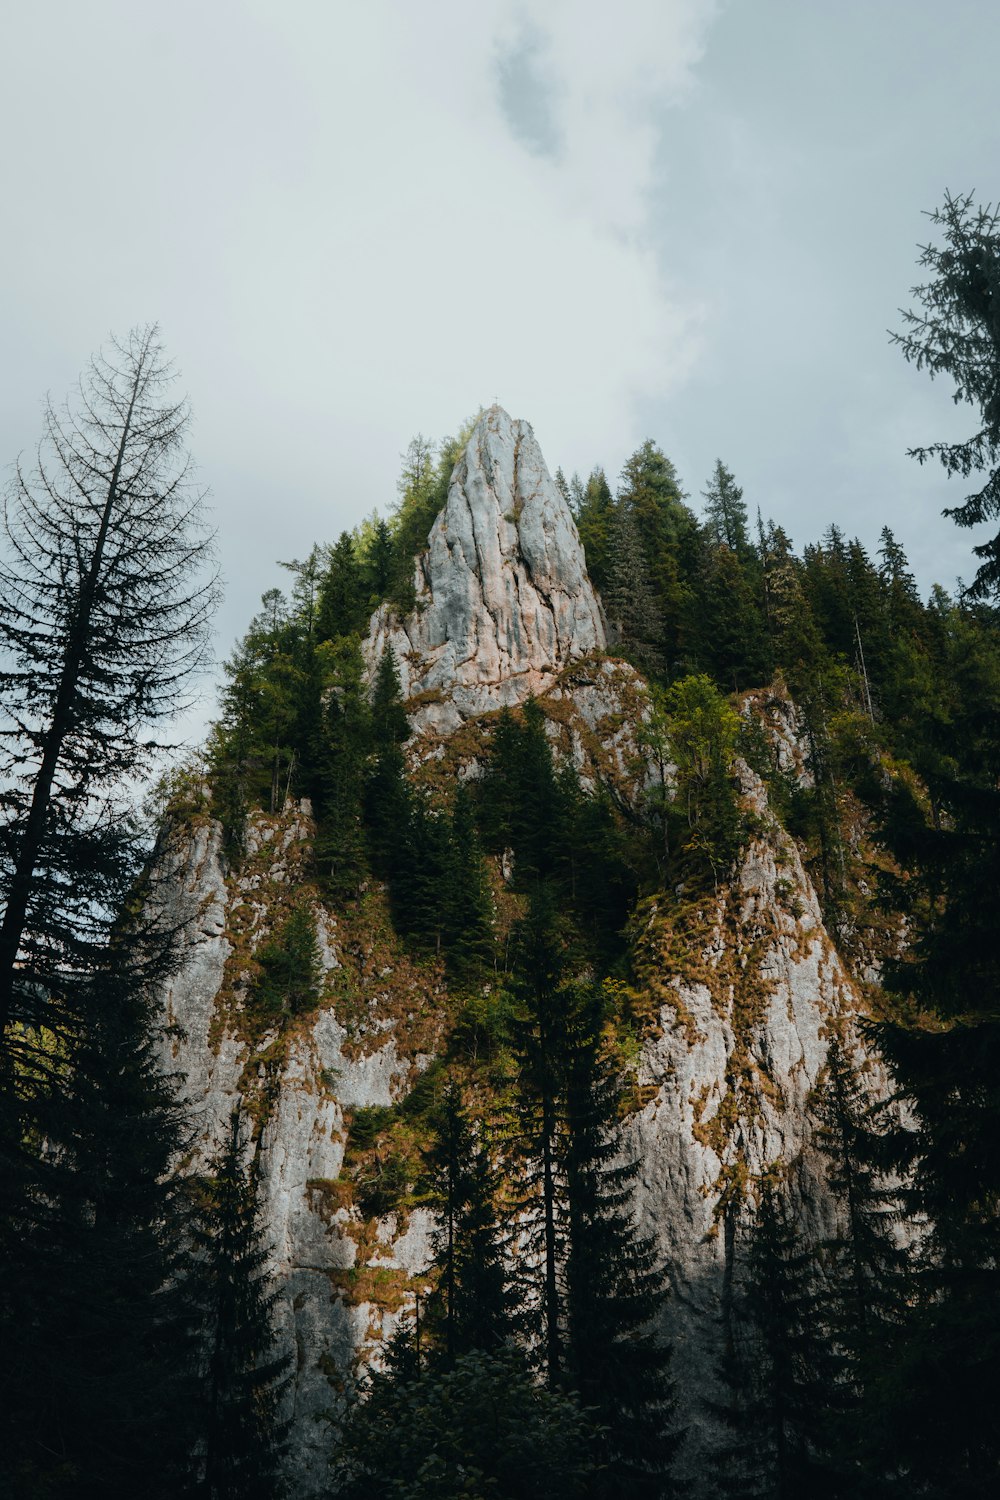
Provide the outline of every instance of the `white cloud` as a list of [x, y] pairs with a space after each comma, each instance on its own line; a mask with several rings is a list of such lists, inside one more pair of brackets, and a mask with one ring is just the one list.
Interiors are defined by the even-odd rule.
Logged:
[[[40, 392], [64, 389], [105, 332], [157, 317], [196, 407], [195, 451], [214, 496], [230, 593], [222, 628], [224, 650], [274, 576], [273, 558], [295, 555], [393, 499], [399, 452], [415, 430], [438, 435], [493, 398], [534, 423], [552, 466], [618, 465], [637, 441], [635, 396], [668, 393], [683, 379], [697, 351], [697, 312], [671, 300], [645, 229], [658, 112], [687, 96], [713, 5], [690, 0], [618, 5], [551, 0], [528, 11], [513, 0], [329, 3], [177, 3], [161, 14], [116, 0], [85, 6], [23, 7], [7, 51], [29, 60], [0, 100], [5, 138], [21, 144], [2, 164], [4, 198], [21, 228], [0, 246], [4, 284], [19, 288], [19, 305], [0, 326], [8, 358], [0, 382], [2, 459], [35, 440]], [[531, 20], [560, 149], [553, 155], [525, 149], [503, 113], [497, 64]]]

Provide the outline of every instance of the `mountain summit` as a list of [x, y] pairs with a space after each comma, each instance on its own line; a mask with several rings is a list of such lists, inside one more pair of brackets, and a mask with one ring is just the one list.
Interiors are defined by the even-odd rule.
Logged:
[[404, 696], [430, 695], [418, 713], [439, 731], [456, 727], [464, 719], [548, 691], [567, 663], [606, 646], [603, 610], [587, 573], [583, 549], [566, 498], [549, 473], [531, 427], [494, 404], [480, 417], [451, 479], [447, 502], [431, 528], [427, 548], [415, 562], [415, 609], [402, 621], [384, 604], [373, 618], [366, 650], [373, 666], [387, 643], [394, 649], [402, 676]]

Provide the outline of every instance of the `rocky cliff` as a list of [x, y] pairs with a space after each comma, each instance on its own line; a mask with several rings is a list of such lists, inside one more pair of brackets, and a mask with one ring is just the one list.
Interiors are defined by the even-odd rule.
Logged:
[[[255, 1119], [274, 1245], [274, 1272], [284, 1287], [283, 1332], [295, 1356], [293, 1466], [296, 1496], [323, 1492], [329, 1426], [356, 1357], [371, 1352], [391, 1330], [427, 1262], [429, 1222], [424, 1210], [367, 1219], [349, 1191], [345, 1115], [359, 1106], [388, 1105], [406, 1094], [441, 1042], [444, 1012], [440, 968], [415, 962], [394, 941], [376, 888], [342, 911], [314, 904], [324, 957], [324, 993], [316, 1008], [281, 1031], [256, 1032], [245, 1022], [248, 961], [304, 880], [312, 830], [308, 806], [289, 806], [280, 817], [254, 816], [240, 869], [226, 868], [218, 827], [204, 814], [174, 831], [165, 841], [166, 888], [187, 925], [186, 960], [164, 1000], [169, 1018], [179, 1025], [173, 1056], [204, 1153], [218, 1140], [233, 1103], [240, 1097]], [[816, 896], [794, 843], [771, 814], [762, 783], [743, 767], [743, 794], [755, 812], [754, 831], [730, 880], [711, 895], [686, 899], [683, 890], [648, 901], [640, 912], [634, 962], [651, 1018], [638, 1063], [641, 1107], [625, 1128], [642, 1164], [637, 1213], [661, 1244], [675, 1283], [668, 1328], [684, 1361], [688, 1465], [694, 1495], [719, 1344], [718, 1309], [732, 1246], [725, 1209], [735, 1179], [757, 1176], [778, 1161], [795, 1164], [802, 1219], [820, 1233], [833, 1212], [810, 1148], [809, 1100], [833, 1031], [850, 1026], [858, 995], [824, 927]], [[416, 570], [416, 608], [401, 621], [384, 606], [373, 617], [365, 650], [371, 666], [389, 642], [399, 659], [414, 730], [415, 760], [454, 776], [475, 775], [481, 716], [534, 694], [545, 712], [553, 742], [589, 778], [613, 778], [620, 798], [636, 803], [653, 777], [638, 733], [648, 705], [644, 683], [629, 666], [604, 657], [605, 627], [569, 508], [548, 474], [530, 427], [494, 407], [479, 420]], [[780, 702], [786, 756], [794, 749], [794, 715]]]
[[548, 472], [530, 426], [494, 406], [481, 417], [453, 474], [445, 506], [431, 528], [427, 549], [415, 562], [415, 608], [405, 620], [398, 620], [386, 605], [373, 618], [366, 648], [372, 664], [390, 643], [400, 664], [404, 694], [412, 702], [415, 729], [453, 730], [467, 718], [547, 692], [567, 663], [606, 647], [603, 611], [587, 574], [583, 550], [566, 501]]

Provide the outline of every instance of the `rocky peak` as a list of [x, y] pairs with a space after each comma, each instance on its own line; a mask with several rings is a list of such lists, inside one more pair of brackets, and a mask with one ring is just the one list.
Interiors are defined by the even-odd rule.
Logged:
[[418, 726], [448, 731], [464, 719], [548, 691], [566, 664], [606, 646], [602, 606], [587, 573], [583, 550], [567, 501], [549, 473], [531, 427], [495, 405], [481, 416], [454, 471], [446, 504], [431, 528], [426, 551], [415, 562], [416, 608], [402, 621], [383, 605], [372, 619], [366, 650], [372, 668], [388, 642], [396, 652], [406, 698], [429, 695], [417, 709]]

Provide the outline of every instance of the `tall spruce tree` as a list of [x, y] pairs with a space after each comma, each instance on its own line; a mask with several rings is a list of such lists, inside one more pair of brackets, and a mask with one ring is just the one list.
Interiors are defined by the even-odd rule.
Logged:
[[439, 1223], [434, 1235], [434, 1264], [439, 1275], [436, 1290], [428, 1306], [428, 1327], [437, 1337], [439, 1351], [450, 1362], [472, 1350], [497, 1351], [512, 1332], [512, 1299], [508, 1285], [504, 1253], [505, 1232], [500, 1225], [497, 1204], [499, 1184], [488, 1145], [464, 1103], [460, 1086], [453, 1080], [447, 1085], [438, 1111], [435, 1143], [427, 1153], [428, 1199], [436, 1211]]
[[[934, 376], [945, 373], [955, 381], [954, 401], [978, 408], [980, 429], [964, 442], [943, 441], [908, 450], [921, 463], [937, 458], [950, 477], [958, 475], [966, 480], [986, 474], [985, 482], [960, 504], [944, 511], [963, 527], [971, 527], [1000, 517], [1000, 290], [1000, 208], [975, 206], [972, 195], [946, 195], [942, 207], [929, 213], [930, 222], [944, 231], [944, 245], [924, 245], [918, 264], [931, 272], [931, 280], [911, 290], [923, 310], [903, 311], [904, 331], [891, 336], [907, 360]], [[972, 550], [981, 561], [971, 589], [973, 598], [986, 599], [1000, 592], [1000, 533]]]
[[704, 493], [706, 526], [714, 542], [725, 544], [731, 552], [742, 558], [750, 550], [747, 510], [741, 487], [737, 485], [734, 476], [718, 458], [707, 489]]
[[657, 1339], [655, 1325], [666, 1300], [666, 1273], [652, 1238], [639, 1232], [633, 1217], [633, 1191], [640, 1167], [637, 1158], [622, 1155], [619, 1109], [623, 1084], [602, 1032], [603, 1001], [599, 991], [583, 999], [574, 1018], [566, 1081], [568, 1238], [565, 1271], [567, 1344], [566, 1379], [596, 1423], [597, 1476], [592, 1493], [597, 1497], [648, 1497], [653, 1500], [673, 1493], [669, 1468], [680, 1438], [674, 1428], [674, 1390], [670, 1374], [671, 1350]]
[[826, 1160], [829, 1184], [838, 1204], [838, 1231], [822, 1245], [821, 1323], [831, 1349], [828, 1364], [833, 1382], [827, 1407], [827, 1446], [836, 1459], [840, 1493], [859, 1496], [884, 1493], [899, 1461], [888, 1449], [879, 1415], [879, 1394], [886, 1369], [898, 1359], [904, 1314], [914, 1294], [910, 1258], [897, 1233], [903, 1210], [901, 1190], [889, 1178], [885, 1108], [873, 1102], [859, 1073], [856, 1049], [840, 1036], [834, 1036], [812, 1106], [817, 1127], [813, 1138]]
[[246, 1166], [243, 1123], [239, 1107], [231, 1115], [226, 1138], [210, 1164], [197, 1231], [199, 1297], [201, 1304], [204, 1372], [199, 1385], [200, 1408], [199, 1475], [196, 1492], [206, 1500], [274, 1500], [285, 1491], [279, 1477], [288, 1424], [281, 1420], [280, 1410], [291, 1358], [277, 1354], [274, 1317], [279, 1295], [267, 1270], [271, 1252], [265, 1236], [256, 1159]]
[[727, 1422], [731, 1438], [719, 1449], [718, 1460], [727, 1495], [736, 1500], [797, 1500], [801, 1497], [837, 1496], [839, 1478], [826, 1446], [829, 1402], [834, 1394], [827, 1347], [818, 1316], [818, 1294], [813, 1258], [795, 1228], [784, 1185], [769, 1175], [760, 1183], [759, 1200], [749, 1228], [749, 1243], [734, 1304], [732, 1338], [721, 1373], [727, 1402], [715, 1412]]
[[662, 674], [666, 663], [663, 646], [663, 621], [660, 603], [653, 585], [649, 560], [641, 540], [638, 523], [630, 498], [620, 497], [612, 514], [608, 530], [608, 562], [604, 601], [609, 623], [617, 640], [643, 670], [652, 675]]
[[345, 636], [321, 649], [325, 652], [325, 696], [316, 757], [317, 827], [314, 851], [318, 872], [325, 886], [336, 896], [349, 896], [357, 890], [365, 863], [364, 806], [365, 777], [371, 742], [371, 713], [363, 682], [363, 661], [357, 636]]
[[172, 1081], [162, 1071], [157, 994], [176, 964], [174, 938], [148, 917], [130, 914], [87, 974], [67, 976], [59, 990], [59, 1026], [36, 1037], [36, 1052], [47, 1068], [18, 1073], [17, 1094], [33, 1088], [14, 1157], [7, 1142], [0, 1234], [4, 1272], [0, 1289], [0, 1334], [4, 1351], [0, 1382], [0, 1489], [18, 1500], [94, 1494], [122, 1500], [140, 1493], [169, 1500], [187, 1491], [195, 1437], [196, 1307], [191, 1298], [192, 1270], [186, 1251], [190, 1218], [184, 1184], [174, 1167], [187, 1141]]
[[562, 1282], [567, 1230], [566, 1146], [567, 1130], [565, 1084], [571, 1032], [570, 1013], [575, 994], [565, 982], [565, 953], [552, 891], [541, 885], [532, 895], [529, 911], [519, 930], [512, 989], [515, 1005], [512, 1044], [515, 1069], [511, 1136], [519, 1166], [518, 1181], [521, 1196], [515, 1225], [522, 1267], [522, 1302], [535, 1331], [541, 1364], [548, 1387], [556, 1391], [564, 1381], [566, 1336]]

